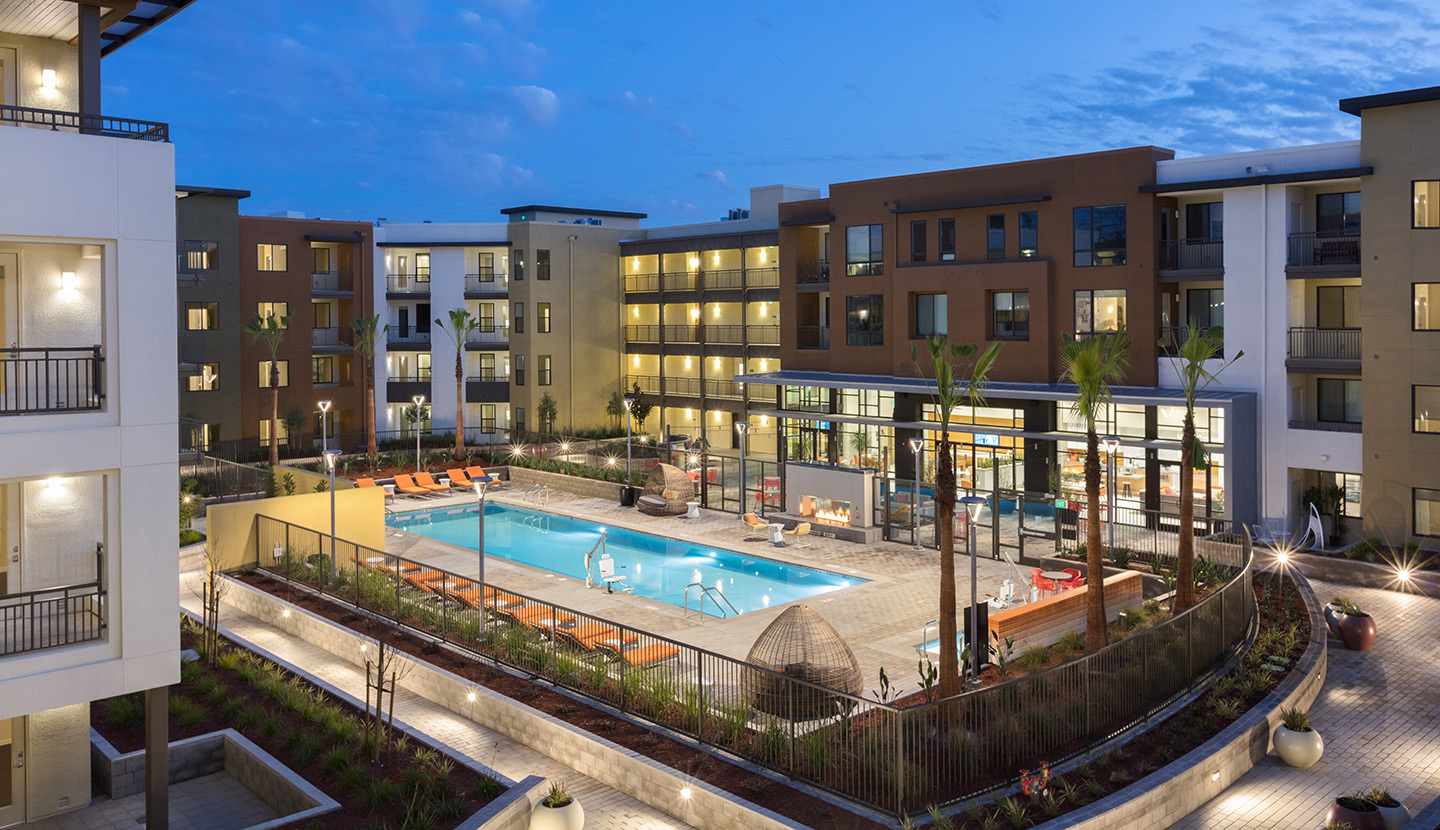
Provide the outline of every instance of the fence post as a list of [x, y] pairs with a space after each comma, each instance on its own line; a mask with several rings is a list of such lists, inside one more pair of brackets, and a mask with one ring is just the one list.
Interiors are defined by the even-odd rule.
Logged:
[[895, 730], [894, 738], [896, 750], [895, 767], [896, 772], [895, 779], [897, 814], [904, 815], [906, 811], [906, 805], [904, 800], [905, 778], [902, 718], [901, 714], [887, 708]]
[[707, 705], [705, 689], [705, 675], [703, 670], [704, 650], [696, 649], [697, 660], [696, 681], [698, 693], [699, 708], [696, 727], [697, 736], [703, 745], [705, 739], [705, 720]]
[[794, 778], [796, 766], [795, 757], [795, 714], [794, 691], [795, 681], [791, 680], [787, 682], [788, 714], [790, 738], [789, 743], [789, 768], [790, 778]]

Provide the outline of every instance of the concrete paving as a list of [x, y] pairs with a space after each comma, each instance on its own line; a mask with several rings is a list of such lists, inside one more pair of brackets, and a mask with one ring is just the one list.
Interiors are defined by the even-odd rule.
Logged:
[[[239, 830], [279, 818], [280, 814], [233, 777], [223, 771], [173, 785], [170, 789], [170, 827], [174, 830]], [[131, 830], [145, 826], [145, 794], [141, 793], [114, 800], [102, 800], [87, 807], [50, 818], [28, 823], [23, 826], [37, 830]]]

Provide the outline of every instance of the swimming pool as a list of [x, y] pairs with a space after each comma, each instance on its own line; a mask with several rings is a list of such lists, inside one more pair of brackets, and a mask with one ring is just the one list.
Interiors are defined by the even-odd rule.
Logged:
[[[718, 589], [740, 614], [804, 599], [864, 583], [865, 579], [781, 563], [773, 560], [703, 546], [560, 515], [490, 503], [485, 506], [486, 556], [495, 556], [584, 580], [586, 556], [604, 531], [608, 531], [604, 550], [616, 563], [616, 572], [636, 595], [684, 608], [686, 587], [697, 582]], [[393, 528], [476, 550], [478, 534], [477, 506], [387, 516], [387, 524]], [[596, 584], [600, 584], [598, 550], [591, 565]], [[690, 606], [698, 609], [698, 589], [691, 589]], [[712, 596], [706, 600], [706, 613], [711, 613], [716, 600]], [[728, 606], [718, 616], [733, 616]]]

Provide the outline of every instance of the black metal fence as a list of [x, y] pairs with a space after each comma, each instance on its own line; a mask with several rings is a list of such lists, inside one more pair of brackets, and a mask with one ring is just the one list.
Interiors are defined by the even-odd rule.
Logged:
[[906, 709], [864, 698], [854, 690], [836, 690], [573, 609], [557, 605], [263, 515], [256, 518], [256, 544], [250, 564], [281, 579], [298, 582], [382, 618], [430, 634], [478, 656], [488, 657], [713, 747], [887, 813], [909, 814], [928, 804], [948, 805], [1017, 780], [1020, 768], [1065, 761], [1140, 725], [1198, 684], [1245, 638], [1255, 612], [1248, 535], [1242, 564], [1226, 570], [1192, 609], [1101, 650], [1039, 673]]
[[1298, 359], [1361, 360], [1362, 333], [1360, 329], [1333, 329], [1302, 327], [1291, 327], [1288, 334], [1288, 357]]
[[1190, 238], [1175, 240], [1165, 240], [1160, 243], [1158, 267], [1162, 269], [1217, 269], [1223, 267], [1223, 243], [1222, 239], [1200, 238]]
[[53, 412], [98, 411], [102, 409], [104, 398], [103, 384], [104, 362], [100, 345], [86, 347], [64, 348], [0, 348], [0, 415], [31, 414]]
[[9, 105], [0, 105], [0, 124], [41, 128], [57, 131], [78, 132], [86, 134], [151, 141], [168, 142], [168, 124], [107, 116], [41, 109]]
[[103, 554], [97, 551], [95, 581], [39, 590], [0, 595], [0, 657], [96, 640], [105, 637], [106, 619]]
[[238, 500], [245, 496], [265, 493], [266, 470], [258, 467], [242, 464], [203, 454], [193, 456], [182, 457], [179, 467], [180, 480], [183, 487], [188, 479], [194, 481], [190, 491], [201, 498], [214, 498], [221, 502]]
[[1352, 233], [1319, 232], [1299, 233], [1291, 233], [1288, 237], [1288, 265], [1295, 266], [1358, 265], [1360, 261], [1361, 234], [1357, 231]]

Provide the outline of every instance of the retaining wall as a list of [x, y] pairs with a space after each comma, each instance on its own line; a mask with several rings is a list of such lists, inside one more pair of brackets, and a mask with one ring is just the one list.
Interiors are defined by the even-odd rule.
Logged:
[[618, 483], [588, 479], [569, 475], [541, 471], [518, 466], [508, 466], [508, 479], [514, 487], [524, 488], [538, 484], [548, 486], [552, 489], [576, 494], [582, 496], [612, 500], [618, 503], [623, 486]]

